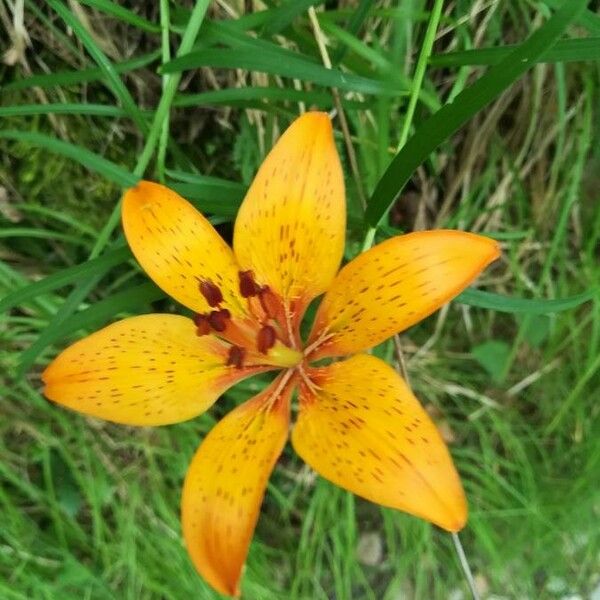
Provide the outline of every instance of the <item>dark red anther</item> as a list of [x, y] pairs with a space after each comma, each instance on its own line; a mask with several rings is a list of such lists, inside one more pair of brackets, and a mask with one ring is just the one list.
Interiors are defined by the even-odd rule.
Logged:
[[239, 287], [242, 297], [247, 298], [255, 296], [260, 292], [260, 288], [254, 279], [254, 273], [250, 270], [245, 271], [239, 271]]
[[242, 368], [245, 355], [246, 352], [245, 349], [239, 346], [234, 345], [229, 348], [227, 366], [233, 366], [239, 369]]
[[257, 348], [260, 353], [265, 354], [275, 345], [276, 341], [276, 333], [274, 328], [269, 325], [264, 325], [259, 331], [257, 337]]
[[264, 311], [269, 318], [273, 319], [277, 318], [278, 314], [278, 310], [280, 306], [280, 302], [277, 297], [270, 289], [268, 286], [263, 286], [259, 292], [259, 299], [262, 307]]
[[214, 330], [218, 332], [222, 332], [226, 330], [227, 322], [231, 317], [229, 310], [225, 309], [221, 309], [216, 311], [212, 311], [208, 316], [208, 321], [210, 325]]
[[208, 316], [204, 314], [196, 314], [194, 317], [194, 322], [196, 326], [196, 334], [199, 336], [208, 335], [211, 331], [211, 327]]
[[202, 280], [199, 284], [199, 290], [206, 300], [210, 307], [217, 307], [223, 300], [223, 296], [221, 291], [219, 287], [215, 284], [209, 280]]

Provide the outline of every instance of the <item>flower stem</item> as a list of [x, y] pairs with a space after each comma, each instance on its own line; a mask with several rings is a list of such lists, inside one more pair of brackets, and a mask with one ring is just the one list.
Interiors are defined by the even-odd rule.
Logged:
[[461, 542], [457, 532], [450, 533], [451, 534], [456, 552], [464, 575], [469, 587], [473, 600], [480, 600], [480, 598], [468, 561]]

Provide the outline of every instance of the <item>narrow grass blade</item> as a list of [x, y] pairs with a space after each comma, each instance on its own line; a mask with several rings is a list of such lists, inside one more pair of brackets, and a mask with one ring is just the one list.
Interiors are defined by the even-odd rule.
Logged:
[[113, 16], [122, 21], [140, 29], [153, 33], [159, 33], [160, 27], [117, 3], [109, 0], [78, 0], [83, 4], [85, 4], [109, 15]]
[[474, 289], [468, 289], [458, 296], [456, 301], [468, 305], [502, 312], [526, 314], [548, 314], [573, 309], [594, 298], [600, 296], [600, 288], [595, 288], [577, 295], [556, 299], [534, 299], [516, 298]]
[[35, 115], [52, 114], [75, 115], [84, 115], [108, 117], [116, 118], [126, 116], [126, 112], [121, 108], [113, 106], [97, 104], [65, 103], [56, 103], [52, 104], [16, 105], [11, 106], [0, 107], [0, 117], [28, 116]]
[[[588, 30], [592, 35], [600, 35], [600, 15], [587, 8], [576, 18], [575, 22]], [[543, 0], [546, 5], [554, 9], [556, 9], [562, 4], [563, 0]]]
[[376, 226], [399, 195], [417, 167], [430, 155], [433, 150], [446, 140], [479, 111], [497, 97], [535, 64], [536, 60], [548, 50], [586, 6], [587, 0], [567, 0], [555, 14], [526, 41], [502, 60], [472, 85], [460, 93], [452, 103], [446, 105], [419, 126], [416, 132], [396, 155], [379, 181], [367, 207], [366, 220], [372, 226]]
[[[246, 106], [266, 109], [274, 106], [276, 102], [302, 102], [329, 110], [333, 105], [331, 93], [325, 92], [266, 86], [251, 86], [239, 88], [228, 88], [220, 90], [214, 90], [192, 94], [178, 94], [172, 105], [178, 107], [203, 106]], [[354, 110], [366, 109], [367, 102], [341, 98], [342, 104], [345, 109]]]
[[[560, 40], [551, 48], [536, 59], [538, 63], [573, 62], [578, 61], [600, 61], [600, 37]], [[493, 65], [505, 58], [519, 46], [508, 45], [501, 47], [482, 48], [435, 55], [431, 57], [429, 62], [432, 66], [447, 67], [456, 67], [468, 65]]]
[[294, 19], [303, 13], [311, 6], [322, 4], [324, 0], [288, 0], [277, 7], [271, 10], [271, 18], [263, 25], [262, 34], [268, 36], [278, 34], [292, 23]]
[[145, 119], [111, 62], [98, 46], [91, 35], [78, 19], [63, 3], [58, 0], [47, 0], [52, 9], [57, 13], [74, 32], [92, 57], [105, 74], [111, 88], [117, 99], [121, 102], [122, 106], [139, 127], [142, 132], [146, 131], [148, 127]]
[[396, 86], [391, 86], [384, 82], [348, 73], [335, 69], [329, 69], [301, 58], [294, 59], [286, 57], [284, 61], [278, 53], [263, 51], [257, 54], [246, 51], [227, 49], [210, 49], [190, 53], [174, 59], [162, 67], [161, 72], [173, 73], [205, 66], [238, 69], [245, 69], [313, 82], [327, 87], [331, 87], [368, 94], [397, 94], [408, 90]]
[[139, 178], [112, 162], [84, 148], [52, 137], [41, 133], [10, 130], [0, 130], [0, 138], [12, 139], [28, 143], [32, 145], [44, 148], [51, 152], [65, 156], [81, 164], [90, 170], [98, 173], [107, 179], [123, 187], [130, 187], [136, 184]]
[[131, 257], [131, 252], [126, 246], [111, 251], [96, 259], [64, 269], [60, 271], [12, 292], [0, 299], [0, 314], [27, 301], [32, 300], [41, 295], [75, 282], [84, 274], [95, 274], [100, 275], [105, 273], [112, 267], [122, 263]]
[[[53, 73], [35, 75], [4, 84], [2, 88], [3, 92], [16, 91], [35, 87], [46, 88], [56, 86], [65, 86], [81, 84], [106, 79], [106, 74], [104, 70], [97, 67], [73, 71], [61, 71]], [[160, 57], [160, 49], [120, 63], [113, 64], [115, 72], [119, 74], [127, 73], [150, 65]]]

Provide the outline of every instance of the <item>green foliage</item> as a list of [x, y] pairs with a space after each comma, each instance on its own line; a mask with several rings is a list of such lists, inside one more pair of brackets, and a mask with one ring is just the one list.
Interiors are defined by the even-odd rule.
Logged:
[[[599, 19], [582, 0], [496, 3], [475, 14], [472, 2], [447, 3], [439, 21], [426, 1], [333, 3], [268, 0], [265, 10], [239, 14], [241, 3], [132, 3], [132, 9], [108, 0], [27, 2], [23, 22], [33, 46], [3, 17], [18, 62], [1, 65], [0, 148], [0, 442], [0, 598], [44, 598], [216, 598], [195, 573], [182, 546], [178, 514], [180, 486], [194, 449], [219, 416], [264, 387], [265, 378], [252, 379], [229, 393], [211, 414], [181, 425], [154, 429], [128, 429], [84, 419], [47, 403], [40, 394], [39, 370], [66, 343], [124, 315], [177, 310], [139, 271], [118, 231], [120, 191], [142, 177], [164, 181], [205, 211], [226, 237], [252, 175], [279, 132], [304, 108], [334, 109], [332, 87], [339, 91], [359, 169], [354, 178], [338, 120], [334, 120], [347, 177], [349, 225], [346, 259], [357, 253], [369, 239], [377, 242], [412, 228], [457, 227], [485, 233], [501, 241], [504, 258], [448, 308], [403, 335], [403, 346], [415, 391], [433, 413], [448, 438], [470, 500], [471, 517], [463, 539], [470, 562], [482, 583], [499, 597], [557, 598], [570, 594], [587, 595], [599, 577], [600, 533], [596, 525], [598, 508], [600, 352], [598, 161], [598, 64]], [[416, 519], [378, 508], [313, 477], [288, 448], [270, 483], [244, 581], [245, 598], [340, 599], [448, 598], [465, 588], [449, 536]], [[315, 5], [334, 69], [326, 69], [306, 11]], [[380, 557], [372, 564], [359, 549], [367, 533], [382, 545]], [[394, 348], [386, 344], [375, 352], [391, 362]], [[370, 198], [365, 217], [359, 198]]]

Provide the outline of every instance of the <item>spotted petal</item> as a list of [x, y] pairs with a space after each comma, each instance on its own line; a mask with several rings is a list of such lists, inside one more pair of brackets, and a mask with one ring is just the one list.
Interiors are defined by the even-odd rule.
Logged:
[[235, 223], [234, 248], [239, 263], [247, 270], [252, 270], [259, 284], [268, 285], [290, 304], [295, 299], [300, 310], [312, 299], [325, 291], [335, 276], [343, 253], [345, 229], [345, 201], [343, 175], [329, 118], [326, 113], [309, 112], [297, 119], [283, 134], [262, 164], [242, 204]]
[[466, 502], [459, 479], [447, 449], [432, 421], [399, 375], [381, 360], [369, 355], [357, 355], [345, 361], [312, 370], [311, 377], [316, 389], [311, 391], [305, 384], [301, 389], [299, 417], [292, 434], [292, 442], [298, 454], [321, 475], [337, 485], [378, 504], [404, 511], [427, 520], [449, 531], [458, 531], [465, 525], [467, 514]]
[[224, 344], [212, 336], [196, 337], [194, 322], [182, 316], [157, 314], [133, 317], [114, 323], [68, 347], [47, 367], [42, 376], [45, 386], [44, 393], [50, 400], [84, 414], [128, 425], [160, 425], [184, 421], [206, 411], [225, 390], [238, 381], [263, 369], [259, 368], [236, 369], [227, 365], [227, 351]]
[[218, 288], [224, 299], [223, 307], [228, 308], [233, 315], [245, 314], [245, 304], [239, 293], [239, 268], [232, 251], [204, 216], [187, 201], [173, 191], [162, 185], [142, 180], [124, 194], [122, 212], [123, 226], [127, 240], [138, 262], [157, 285], [173, 298], [196, 312], [206, 312], [212, 308], [200, 290], [200, 284], [208, 282]]
[[438, 309], [468, 286], [488, 264], [499, 256], [499, 245], [489, 238], [461, 231], [435, 230], [413, 233], [392, 238], [359, 255], [341, 270], [318, 309], [308, 345], [319, 345], [312, 358], [351, 354], [373, 347], [394, 334], [413, 325]]
[[188, 470], [182, 494], [182, 522], [185, 542], [193, 562], [199, 572], [210, 585], [223, 594], [239, 596], [239, 581], [258, 516], [268, 478], [284, 446], [288, 434], [291, 387], [280, 389], [281, 377], [262, 393], [236, 408], [214, 427], [199, 447]]

